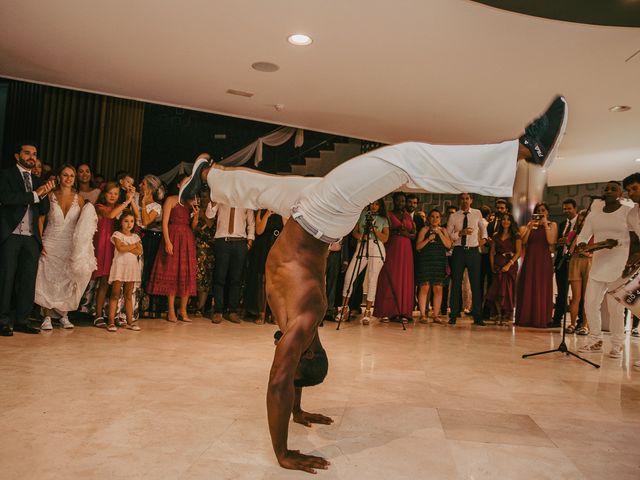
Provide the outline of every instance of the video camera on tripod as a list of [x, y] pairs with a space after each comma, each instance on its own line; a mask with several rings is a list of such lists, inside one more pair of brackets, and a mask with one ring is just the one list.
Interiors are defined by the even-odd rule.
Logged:
[[368, 210], [367, 209], [365, 216], [365, 222], [362, 240], [368, 240], [369, 234], [374, 231], [375, 226], [375, 222], [374, 215]]

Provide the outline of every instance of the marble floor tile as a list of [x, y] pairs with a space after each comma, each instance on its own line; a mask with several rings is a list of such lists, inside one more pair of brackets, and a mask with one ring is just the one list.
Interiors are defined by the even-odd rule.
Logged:
[[[404, 332], [399, 324], [344, 324], [338, 332], [330, 321], [319, 331], [331, 365], [324, 384], [303, 390], [302, 408], [332, 416], [334, 424], [309, 427], [291, 423], [289, 447], [328, 458], [332, 466], [318, 475], [328, 479], [565, 479], [640, 478], [640, 371], [629, 366], [640, 357], [640, 340], [628, 337], [624, 359], [617, 361], [601, 355], [602, 369], [595, 369], [561, 353], [522, 360], [522, 354], [555, 347], [560, 339], [558, 333], [502, 327], [472, 328], [465, 318], [456, 328], [410, 324]], [[266, 417], [265, 399], [268, 376], [274, 350], [272, 325], [257, 326], [251, 323], [214, 325], [204, 318], [189, 324], [173, 324], [157, 319], [142, 319], [142, 332], [120, 330], [114, 335], [81, 323], [72, 331], [55, 330], [38, 336], [18, 334], [0, 340], [0, 452], [1, 478], [21, 480], [129, 479], [172, 480], [227, 479], [306, 479], [306, 474], [280, 469], [273, 455]], [[569, 337], [570, 348], [577, 348], [581, 340]]]

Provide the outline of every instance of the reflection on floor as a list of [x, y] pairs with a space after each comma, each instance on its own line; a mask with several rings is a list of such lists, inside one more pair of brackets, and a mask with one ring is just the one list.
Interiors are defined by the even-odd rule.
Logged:
[[[524, 360], [521, 354], [556, 347], [559, 333], [497, 327], [410, 325], [405, 333], [398, 324], [373, 323], [367, 328], [352, 322], [338, 330], [329, 322], [320, 331], [330, 358], [330, 372], [324, 385], [308, 389], [303, 396], [303, 408], [333, 416], [334, 425], [309, 428], [294, 424], [290, 428], [289, 447], [327, 457], [333, 465], [319, 477], [330, 479], [566, 479], [640, 479], [640, 371], [630, 365], [640, 357], [640, 341], [628, 338], [624, 358], [615, 360], [599, 354], [590, 356], [603, 364], [600, 370], [558, 353]], [[121, 329], [115, 334], [85, 325], [68, 332], [59, 329], [36, 336], [20, 334], [0, 340], [0, 426], [2, 479], [272, 479], [308, 478], [305, 473], [280, 470], [275, 461], [266, 424], [265, 389], [272, 355], [274, 326], [219, 324], [196, 318], [193, 324], [172, 324], [159, 320], [141, 320], [142, 332]], [[570, 336], [570, 349], [585, 340]]]

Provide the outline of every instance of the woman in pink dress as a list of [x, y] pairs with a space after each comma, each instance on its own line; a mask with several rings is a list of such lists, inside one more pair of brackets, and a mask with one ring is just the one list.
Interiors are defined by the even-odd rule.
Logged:
[[386, 258], [378, 279], [378, 283], [375, 301], [374, 316], [378, 318], [395, 318], [400, 320], [405, 319], [411, 322], [414, 303], [414, 270], [412, 241], [415, 236], [415, 225], [409, 214], [405, 210], [406, 198], [404, 193], [396, 192], [393, 196], [394, 209], [389, 213], [390, 229], [389, 241], [385, 244], [386, 252]]
[[[181, 321], [190, 322], [187, 312], [187, 305], [190, 296], [196, 295], [196, 252], [195, 237], [193, 231], [197, 224], [199, 211], [197, 205], [181, 205], [178, 201], [178, 197], [175, 193], [166, 199], [163, 206], [162, 228], [164, 241], [156, 256], [147, 289], [151, 295], [166, 295], [168, 299], [168, 307], [167, 320], [171, 322]], [[180, 308], [177, 317], [175, 310], [175, 300], [176, 296], [180, 297]], [[188, 178], [186, 176], [178, 181], [178, 186]]]
[[533, 209], [534, 217], [521, 230], [522, 242], [525, 248], [524, 259], [517, 284], [515, 324], [519, 326], [546, 328], [551, 321], [553, 305], [553, 266], [551, 252], [557, 241], [557, 224], [548, 220], [549, 210], [547, 204], [540, 202]]
[[94, 325], [100, 327], [106, 327], [103, 310], [109, 285], [108, 281], [114, 253], [114, 248], [111, 237], [114, 232], [115, 219], [130, 205], [133, 199], [133, 193], [128, 194], [125, 203], [117, 204], [119, 192], [119, 185], [114, 182], [108, 182], [97, 201], [96, 212], [98, 216], [98, 226], [94, 238], [94, 247], [97, 264], [97, 268], [92, 275], [92, 280], [97, 280], [98, 284], [95, 297], [95, 312]]

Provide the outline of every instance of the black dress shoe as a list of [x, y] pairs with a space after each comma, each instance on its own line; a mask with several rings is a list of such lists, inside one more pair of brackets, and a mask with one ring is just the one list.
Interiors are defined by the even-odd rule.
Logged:
[[14, 331], [30, 334], [39, 334], [40, 332], [40, 328], [34, 327], [30, 325], [17, 325], [15, 326], [14, 327]]
[[474, 324], [476, 326], [486, 326], [485, 322], [482, 320], [477, 320], [479, 321], [474, 321], [473, 325]]
[[0, 328], [0, 336], [7, 336], [5, 337], [13, 336], [13, 330], [11, 327], [7, 326], [3, 326], [1, 327]]
[[455, 325], [456, 323], [456, 318], [450, 318], [448, 322], [449, 325]]

